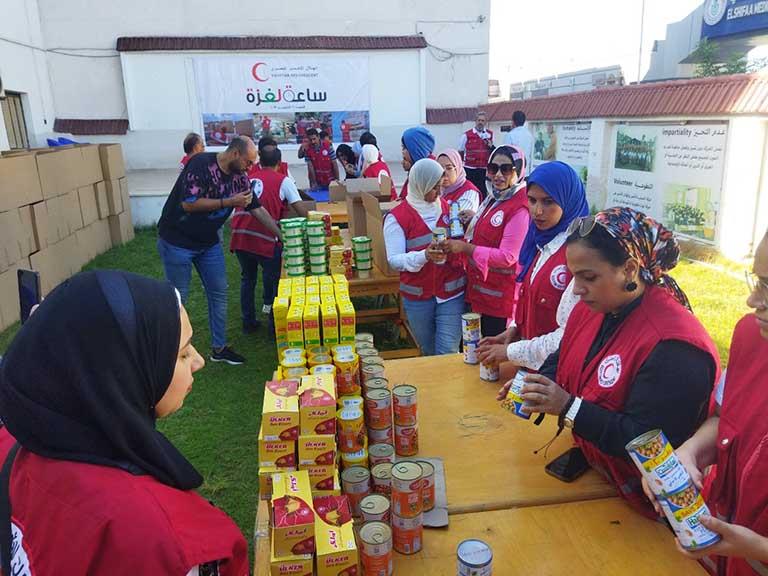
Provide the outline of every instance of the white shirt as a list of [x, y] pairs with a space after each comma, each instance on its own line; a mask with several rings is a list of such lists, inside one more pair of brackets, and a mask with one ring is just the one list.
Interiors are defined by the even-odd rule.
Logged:
[[[461, 136], [458, 148], [458, 152], [466, 152], [467, 136], [466, 131]], [[472, 129], [473, 132], [482, 138], [490, 139], [492, 142], [492, 136], [490, 132], [486, 129], [481, 132], [477, 131], [476, 127]]]
[[476, 213], [479, 209], [480, 203], [480, 197], [478, 192], [473, 189], [468, 189], [462, 194], [456, 202], [459, 206], [460, 211], [469, 210]]
[[[415, 273], [421, 271], [427, 262], [426, 249], [417, 251], [407, 252], [405, 232], [391, 213], [385, 217], [383, 228], [388, 263], [391, 268], [400, 272], [408, 272]], [[420, 216], [429, 229], [433, 230], [437, 225], [440, 214], [426, 217]], [[438, 303], [449, 301], [463, 294], [463, 291], [450, 298], [446, 299], [435, 298]]]
[[[552, 332], [531, 339], [514, 342], [508, 345], [507, 352], [508, 359], [521, 367], [538, 370], [550, 354], [557, 351], [563, 336], [565, 326], [572, 310], [579, 301], [579, 297], [573, 294], [573, 281], [572, 279], [563, 294], [557, 309], [556, 318], [558, 328]], [[563, 231], [554, 238], [545, 246], [539, 248], [540, 256], [534, 266], [531, 276], [532, 282], [547, 260], [551, 257], [563, 246], [567, 237], [567, 232]]]
[[[279, 197], [282, 202], [286, 202], [289, 204], [293, 204], [301, 201], [301, 197], [297, 188], [295, 181], [290, 177], [286, 177], [281, 184], [279, 192]], [[256, 197], [260, 199], [263, 192], [263, 182], [256, 185], [255, 190], [254, 190]]]
[[507, 133], [505, 140], [505, 144], [508, 145], [518, 146], [524, 153], [526, 158], [526, 166], [528, 166], [530, 170], [534, 141], [534, 137], [525, 126], [518, 126]]

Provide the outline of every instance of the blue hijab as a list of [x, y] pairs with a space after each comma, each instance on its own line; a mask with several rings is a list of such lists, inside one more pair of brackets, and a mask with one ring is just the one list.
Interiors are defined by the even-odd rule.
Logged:
[[422, 159], [428, 157], [433, 153], [435, 146], [435, 140], [433, 135], [425, 128], [421, 126], [407, 129], [403, 134], [402, 139], [402, 143], [409, 153], [413, 164]]
[[558, 161], [553, 161], [538, 166], [532, 173], [528, 180], [528, 188], [535, 184], [541, 187], [564, 211], [559, 224], [547, 230], [539, 230], [532, 219], [520, 253], [521, 272], [518, 277], [518, 281], [522, 281], [535, 260], [539, 247], [543, 247], [559, 234], [567, 229], [571, 222], [577, 218], [589, 215], [589, 209], [586, 199], [583, 183], [577, 174], [568, 164]]

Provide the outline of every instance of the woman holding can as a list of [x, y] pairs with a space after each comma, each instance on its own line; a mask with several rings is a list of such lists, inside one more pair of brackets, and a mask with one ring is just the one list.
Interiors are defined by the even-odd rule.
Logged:
[[449, 221], [449, 205], [439, 197], [444, 169], [434, 160], [425, 158], [416, 162], [410, 170], [408, 194], [405, 201], [398, 204], [384, 219], [384, 233], [388, 262], [391, 267], [400, 272], [400, 293], [409, 324], [424, 355], [457, 353], [461, 337], [461, 315], [464, 311], [464, 290], [466, 281], [461, 260], [440, 250], [434, 236], [445, 236]]
[[467, 177], [463, 161], [460, 154], [457, 150], [449, 148], [439, 153], [437, 160], [444, 169], [444, 174], [441, 191], [441, 197], [447, 201], [449, 205], [458, 204], [458, 212], [469, 211], [473, 214], [479, 209], [481, 195], [477, 188]]
[[460, 254], [464, 258], [468, 281], [467, 296], [473, 312], [481, 314], [481, 332], [483, 336], [495, 336], [505, 331], [509, 319], [514, 317], [518, 291], [516, 279], [521, 249], [528, 230], [530, 219], [528, 211], [525, 179], [525, 156], [518, 148], [511, 146], [500, 146], [492, 152], [486, 173], [491, 180], [488, 195], [470, 220], [464, 240], [448, 240], [441, 245], [449, 254]]
[[543, 164], [536, 168], [528, 179], [527, 192], [531, 222], [520, 255], [521, 270], [517, 277], [521, 287], [514, 323], [501, 335], [482, 339], [478, 350], [479, 361], [489, 363], [511, 362], [516, 366], [529, 370], [538, 370], [548, 356], [558, 349], [568, 317], [579, 299], [573, 293], [572, 276], [568, 270], [566, 260], [567, 229], [573, 220], [589, 214], [583, 183], [572, 167], [562, 162], [556, 161]]
[[[747, 276], [750, 293], [747, 303], [755, 312], [746, 316], [737, 324], [733, 335], [727, 372], [721, 380], [715, 395], [715, 412], [692, 437], [676, 450], [677, 456], [688, 471], [699, 490], [706, 484], [705, 496], [710, 509], [719, 518], [701, 517], [700, 521], [710, 530], [721, 535], [721, 542], [698, 552], [680, 551], [689, 557], [699, 559], [714, 573], [724, 576], [749, 576], [768, 573], [768, 418], [768, 293], [768, 233], [756, 251], [753, 272]], [[645, 482], [644, 489], [658, 511], [660, 507]], [[704, 478], [705, 471], [713, 464], [718, 465], [710, 477]], [[721, 557], [712, 561], [708, 556]]]
[[603, 474], [629, 503], [651, 517], [654, 511], [643, 494], [640, 474], [625, 450], [625, 445], [642, 434], [660, 427], [674, 447], [686, 441], [706, 417], [709, 398], [719, 373], [719, 355], [710, 337], [690, 310], [688, 299], [667, 272], [677, 264], [680, 250], [672, 233], [650, 218], [630, 208], [615, 208], [572, 222], [566, 242], [568, 267], [574, 278], [574, 294], [581, 298], [569, 317], [559, 350], [546, 360], [538, 374], [526, 375], [522, 393], [525, 411], [558, 415], [560, 428], [570, 428], [588, 463]]

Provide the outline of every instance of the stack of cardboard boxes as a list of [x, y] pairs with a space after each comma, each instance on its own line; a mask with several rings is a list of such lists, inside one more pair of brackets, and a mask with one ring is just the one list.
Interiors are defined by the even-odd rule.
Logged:
[[0, 330], [19, 320], [17, 269], [33, 269], [40, 273], [43, 296], [61, 282], [77, 272], [94, 257], [133, 238], [133, 231], [122, 150], [120, 144], [104, 144], [5, 152], [0, 158]]

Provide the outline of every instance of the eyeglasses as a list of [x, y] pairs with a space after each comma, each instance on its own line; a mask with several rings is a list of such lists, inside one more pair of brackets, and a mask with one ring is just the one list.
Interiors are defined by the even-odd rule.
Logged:
[[569, 236], [577, 232], [581, 238], [587, 237], [594, 229], [597, 223], [595, 216], [591, 215], [592, 216], [587, 216], [573, 220], [566, 231], [566, 235]]
[[751, 294], [757, 293], [763, 300], [763, 304], [768, 306], [768, 283], [755, 274], [745, 270], [745, 276], [748, 287]]
[[495, 163], [489, 163], [487, 166], [487, 173], [492, 176], [495, 176], [500, 170], [503, 176], [509, 176], [515, 173], [516, 169], [515, 164], [511, 163], [505, 163], [500, 165]]

